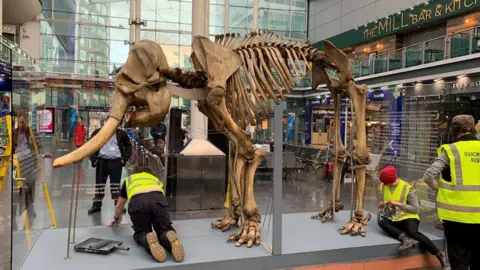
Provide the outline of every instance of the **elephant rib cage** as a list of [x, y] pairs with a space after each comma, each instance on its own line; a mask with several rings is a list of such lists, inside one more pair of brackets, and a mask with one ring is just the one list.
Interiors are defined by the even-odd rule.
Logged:
[[[243, 63], [240, 69], [235, 72], [227, 81], [226, 104], [232, 118], [239, 122], [241, 128], [245, 129], [248, 124], [255, 125], [259, 109], [263, 117], [267, 117], [268, 112], [272, 111], [270, 100], [272, 100], [278, 105], [280, 99], [284, 100], [285, 98], [283, 91], [290, 94], [296, 85], [296, 80], [300, 80], [307, 75], [305, 69], [312, 70], [307, 60], [311, 54], [317, 52], [306, 43], [288, 40], [270, 33], [265, 34], [253, 32], [241, 39], [239, 39], [237, 34], [231, 34], [219, 35], [215, 37], [215, 43], [234, 50], [240, 57]], [[253, 103], [252, 96], [256, 102], [257, 106]]]

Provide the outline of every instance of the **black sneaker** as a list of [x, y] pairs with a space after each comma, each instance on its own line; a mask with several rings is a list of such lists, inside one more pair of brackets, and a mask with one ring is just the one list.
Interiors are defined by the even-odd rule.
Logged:
[[401, 241], [402, 243], [398, 250], [399, 253], [405, 253], [410, 250], [417, 248], [419, 246], [419, 242], [418, 241], [408, 237], [404, 236]]
[[99, 212], [101, 211], [101, 207], [99, 206], [93, 205], [88, 211], [88, 213], [89, 215], [94, 213]]

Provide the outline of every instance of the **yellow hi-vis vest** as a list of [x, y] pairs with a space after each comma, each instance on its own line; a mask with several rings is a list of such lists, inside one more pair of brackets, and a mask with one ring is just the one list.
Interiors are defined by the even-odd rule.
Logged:
[[451, 144], [442, 145], [439, 152], [443, 149], [447, 154], [450, 161], [450, 165], [451, 183], [440, 178], [437, 198], [437, 210], [439, 219], [463, 223], [476, 224], [480, 224], [480, 141], [462, 141]]
[[[414, 189], [412, 186], [402, 179], [398, 179], [399, 181], [398, 185], [395, 188], [395, 192], [391, 193], [390, 187], [382, 184], [383, 188], [383, 192], [384, 204], [391, 200], [395, 200], [400, 202], [406, 205], [409, 192]], [[394, 222], [401, 221], [407, 219], [416, 219], [420, 220], [419, 214], [413, 214], [405, 211], [399, 208], [392, 220]]]
[[140, 191], [148, 189], [157, 189], [164, 194], [163, 186], [164, 186], [162, 182], [156, 177], [148, 173], [138, 173], [130, 176], [125, 179], [126, 190], [127, 192], [128, 202], [135, 195], [139, 193]]

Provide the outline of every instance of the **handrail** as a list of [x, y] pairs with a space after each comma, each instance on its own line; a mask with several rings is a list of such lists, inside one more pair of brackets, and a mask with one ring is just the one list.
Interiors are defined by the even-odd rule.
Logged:
[[0, 43], [7, 47], [8, 48], [12, 51], [12, 59], [10, 59], [12, 62], [12, 64], [16, 64], [17, 63], [13, 63], [13, 53], [17, 54], [19, 57], [23, 57], [25, 60], [29, 61], [32, 67], [38, 70], [38, 68], [36, 64], [36, 60], [32, 57], [29, 55], [15, 43], [9, 40], [2, 36], [0, 36]]
[[[403, 47], [378, 54], [375, 56], [385, 55], [395, 51], [398, 51], [424, 44], [425, 43], [443, 38], [446, 38], [453, 35], [466, 32], [473, 30], [474, 30], [480, 27], [480, 25], [476, 25], [476, 26], [460, 31], [456, 32], [452, 32], [452, 33], [437, 37], [421, 42]], [[358, 61], [369, 60], [368, 56], [367, 58], [355, 60]]]
[[[355, 77], [360, 77], [383, 73], [394, 70], [400, 70], [409, 67], [424, 65], [425, 64], [472, 54], [480, 53], [480, 46], [475, 41], [480, 41], [478, 35], [478, 29], [480, 25], [460, 31], [447, 34], [443, 36], [433, 38], [425, 41], [389, 51], [362, 59], [354, 60], [352, 68]], [[454, 37], [461, 35], [458, 39]]]

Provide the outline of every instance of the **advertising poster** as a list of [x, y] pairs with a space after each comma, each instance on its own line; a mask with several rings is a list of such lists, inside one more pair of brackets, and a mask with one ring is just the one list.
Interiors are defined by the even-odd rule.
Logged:
[[295, 132], [294, 128], [295, 114], [293, 113], [289, 113], [288, 117], [287, 132], [287, 140], [289, 141], [293, 141], [294, 139], [294, 132]]
[[54, 131], [54, 109], [52, 108], [46, 108], [37, 111], [38, 132], [51, 133], [55, 132]]

